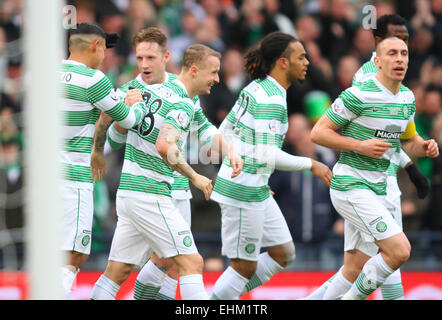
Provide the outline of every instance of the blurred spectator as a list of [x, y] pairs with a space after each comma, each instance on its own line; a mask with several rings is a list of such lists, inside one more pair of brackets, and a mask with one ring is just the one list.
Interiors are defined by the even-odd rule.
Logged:
[[410, 53], [409, 54], [409, 65], [405, 80], [406, 83], [408, 83], [412, 80], [419, 79], [420, 71], [425, 61], [432, 53], [432, 49], [434, 42], [434, 36], [429, 28], [423, 26], [418, 29], [413, 31], [409, 44]]
[[342, 57], [339, 61], [338, 66], [336, 72], [336, 81], [339, 86], [341, 92], [342, 91], [352, 86], [352, 81], [354, 75], [361, 65], [358, 59], [353, 56], [350, 55]]
[[433, 30], [433, 34], [435, 35], [435, 53], [438, 57], [442, 57], [442, 1], [438, 0], [431, 0], [431, 6], [432, 12], [435, 18], [435, 24], [432, 30]]
[[372, 55], [373, 51], [375, 51], [375, 47], [373, 39], [373, 34], [371, 30], [362, 28], [357, 28], [353, 41], [353, 49], [351, 50], [351, 54], [358, 59], [361, 65], [370, 59]]
[[420, 71], [420, 75], [419, 79], [422, 84], [426, 86], [431, 85], [435, 86], [442, 87], [442, 61], [433, 56], [429, 56], [422, 65]]
[[305, 15], [296, 20], [295, 27], [296, 25], [296, 31], [298, 39], [304, 44], [308, 43], [312, 41], [317, 41], [321, 35], [321, 27], [318, 21], [314, 17], [309, 15]]
[[221, 32], [217, 17], [208, 15], [203, 21], [197, 31], [195, 35], [195, 41], [202, 44], [206, 45], [222, 54], [226, 50], [226, 46], [221, 37]]
[[[199, 2], [202, 7], [207, 15], [207, 16], [211, 16], [217, 19], [220, 30], [220, 36], [223, 42], [226, 44], [230, 43], [231, 40], [232, 24], [237, 18], [238, 13], [236, 9], [232, 3], [226, 6], [226, 2], [230, 1], [212, 0], [200, 0]], [[229, 15], [227, 8], [233, 8], [234, 8], [233, 16]]]
[[3, 86], [1, 95], [0, 108], [1, 109], [7, 108], [11, 109], [11, 112], [20, 112], [22, 108], [23, 91], [22, 80], [22, 65], [21, 61], [20, 56], [15, 56], [9, 59], [6, 74], [6, 76], [3, 81]]
[[263, 5], [263, 0], [244, 0], [240, 8], [240, 17], [238, 21], [233, 24], [232, 29], [236, 31], [232, 33], [232, 45], [236, 45], [242, 47], [242, 49], [246, 49], [255, 45], [267, 34], [273, 31], [277, 31], [278, 27], [269, 14]]
[[182, 28], [182, 20], [183, 16], [182, 5], [182, 0], [151, 0], [156, 12], [157, 17], [161, 24], [167, 25], [168, 30], [168, 34], [172, 37], [178, 36], [184, 32]]
[[0, 232], [2, 235], [0, 248], [2, 251], [0, 262], [0, 268], [21, 269], [23, 266], [24, 236], [23, 231], [24, 221], [22, 196], [23, 184], [23, 169], [20, 154], [20, 143], [18, 137], [13, 135], [3, 135], [3, 131], [0, 140], [0, 194], [3, 200], [0, 205]]
[[328, 59], [324, 57], [318, 44], [318, 40], [321, 34], [321, 27], [318, 21], [313, 17], [309, 15], [299, 17], [301, 18], [297, 19], [295, 25], [298, 38], [303, 44], [307, 53], [308, 60], [310, 61], [311, 65], [319, 69], [328, 81], [332, 81], [333, 75], [333, 70], [331, 65]]
[[416, 11], [415, 15], [411, 18], [411, 27], [414, 29], [418, 29], [423, 26], [432, 28], [435, 25], [436, 21], [431, 11], [430, 2], [429, 0], [415, 0], [414, 2], [416, 10]]
[[[343, 221], [334, 209], [330, 199], [328, 186], [308, 171], [299, 171], [291, 172], [275, 170], [269, 181], [269, 185], [285, 217], [295, 243], [296, 253], [296, 259], [288, 269], [303, 269], [308, 268], [323, 269], [334, 268], [343, 261], [333, 261], [333, 254], [327, 244], [333, 230], [337, 232], [336, 236], [343, 236]], [[296, 155], [309, 157], [322, 162], [332, 167], [337, 160], [332, 150], [317, 146], [310, 139], [311, 124], [303, 114], [292, 114], [289, 119], [289, 127], [286, 137], [286, 151]]]
[[[432, 86], [428, 86], [425, 90], [421, 107], [416, 114], [415, 119], [416, 129], [419, 134], [422, 138], [426, 140], [430, 138], [437, 138], [438, 134], [433, 131], [433, 127], [441, 112], [442, 112], [440, 87]], [[434, 161], [434, 159], [425, 157], [417, 160], [417, 164], [422, 173], [430, 180]]]
[[120, 57], [118, 57], [116, 53], [114, 48], [110, 48], [112, 49], [107, 49], [106, 52], [105, 56], [99, 68], [102, 72], [106, 74], [111, 81], [114, 86], [116, 87], [120, 84], [119, 82], [119, 78], [121, 74], [120, 64], [121, 62]]
[[127, 18], [125, 14], [115, 5], [113, 1], [109, 0], [98, 0], [96, 3], [97, 21], [106, 33], [116, 33], [121, 37], [117, 43], [114, 48], [117, 55], [120, 57], [119, 62], [119, 66], [121, 66], [127, 58], [131, 50], [131, 40], [130, 35], [128, 31], [125, 27], [127, 22]]
[[[430, 179], [431, 183], [431, 190], [428, 208], [426, 213], [423, 218], [423, 222], [422, 226], [424, 229], [435, 230], [442, 230], [442, 157], [440, 156], [434, 160]], [[440, 150], [442, 147], [442, 116], [441, 95], [441, 91], [439, 90], [439, 95], [436, 94], [436, 91], [432, 91], [429, 100], [433, 100], [434, 108], [439, 104], [439, 110], [435, 116], [430, 133], [430, 137], [435, 139], [438, 143]]]
[[0, 88], [3, 88], [4, 80], [6, 72], [7, 65], [8, 59], [8, 54], [6, 48], [7, 41], [6, 36], [5, 30], [0, 26]]
[[85, 0], [70, 0], [72, 1], [67, 1], [67, 4], [73, 5], [76, 9], [76, 19], [77, 19], [76, 23], [81, 23], [85, 22], [90, 23], [95, 23], [96, 13], [95, 9], [96, 7], [94, 2], [93, 1]]
[[292, 22], [286, 14], [280, 12], [280, 7], [281, 5], [280, 0], [264, 0], [264, 7], [277, 26], [279, 30], [280, 31], [291, 35], [295, 37], [296, 37], [296, 34], [294, 26]]
[[396, 13], [396, 11], [395, 2], [391, 0], [375, 0], [374, 3], [373, 3], [376, 9], [376, 17], [378, 18], [384, 15], [389, 15], [395, 13]]
[[17, 40], [21, 37], [22, 26], [23, 20], [22, 16], [23, 0], [4, 0], [0, 2], [0, 26], [5, 30], [7, 38], [7, 42], [11, 42]]
[[175, 63], [176, 65], [180, 65], [183, 54], [186, 48], [190, 45], [196, 42], [196, 34], [200, 26], [200, 25], [195, 15], [192, 11], [185, 11], [181, 19], [183, 32], [176, 36], [172, 36], [169, 40], [169, 46], [171, 54], [170, 58], [171, 62]]
[[[333, 66], [336, 66], [340, 58], [348, 53], [351, 47], [351, 40], [353, 37], [354, 30], [352, 28], [353, 19], [355, 19], [354, 10], [352, 6], [350, 5], [349, 0], [330, 0], [328, 10], [326, 11], [321, 11], [318, 16], [321, 26], [322, 31], [319, 43], [322, 52], [330, 61]], [[326, 8], [322, 7], [320, 8], [323, 10]]]
[[244, 72], [244, 62], [243, 53], [236, 48], [231, 47], [223, 54], [220, 75], [220, 82], [212, 87], [210, 95], [204, 95], [200, 96], [201, 104], [204, 109], [206, 115], [213, 124], [218, 127], [227, 115], [237, 99], [241, 90], [249, 81]]
[[308, 58], [311, 64], [312, 65], [318, 68], [323, 75], [327, 81], [333, 81], [334, 72], [329, 60], [325, 58], [322, 54], [318, 45], [314, 41], [304, 42], [304, 46], [308, 56]]
[[150, 1], [142, 0], [130, 0], [129, 5], [127, 9], [127, 24], [126, 28], [128, 33], [128, 36], [131, 41], [134, 35], [144, 28], [154, 25], [156, 24], [155, 10], [153, 6]]

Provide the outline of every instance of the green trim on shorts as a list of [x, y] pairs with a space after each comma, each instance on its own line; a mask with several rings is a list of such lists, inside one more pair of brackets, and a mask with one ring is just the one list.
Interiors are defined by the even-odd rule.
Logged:
[[367, 230], [374, 239], [377, 240], [375, 236], [374, 236], [366, 225], [364, 221], [362, 219], [358, 214], [356, 210], [352, 204], [349, 200], [348, 198], [346, 199], [347, 201], [353, 209], [356, 214], [366, 228]]
[[170, 229], [163, 214], [161, 210], [160, 205], [158, 201], [156, 201], [161, 215], [162, 215], [163, 218], [167, 228], [169, 232], [171, 237], [176, 250], [177, 250], [177, 255], [179, 255], [180, 254], [175, 242], [174, 238]]
[[77, 217], [77, 221], [76, 230], [74, 238], [74, 243], [72, 251], [75, 251], [76, 241], [78, 233], [79, 216], [80, 210], [80, 189], [76, 189], [78, 190], [78, 200]]
[[240, 238], [241, 231], [242, 217], [242, 208], [240, 208], [240, 217], [239, 226], [238, 235], [237, 248], [236, 252], [237, 250], [237, 256], [239, 259], [239, 254]]

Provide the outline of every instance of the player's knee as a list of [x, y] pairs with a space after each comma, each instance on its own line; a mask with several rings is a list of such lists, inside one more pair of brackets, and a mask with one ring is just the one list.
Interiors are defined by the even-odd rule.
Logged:
[[409, 259], [410, 255], [410, 247], [403, 245], [392, 252], [393, 258], [397, 265], [401, 266], [402, 265]]
[[285, 265], [282, 266], [285, 267], [290, 264], [295, 260], [296, 256], [296, 251], [295, 246], [293, 242], [287, 243], [289, 244], [284, 245], [284, 249], [286, 253], [286, 261]]
[[174, 263], [167, 271], [167, 275], [171, 278], [177, 280], [179, 276], [179, 270], [178, 266]]
[[118, 262], [110, 261], [108, 264], [104, 273], [105, 276], [110, 279], [116, 283], [120, 285], [125, 282], [130, 275], [133, 270], [134, 265]]
[[390, 266], [394, 269], [398, 268], [405, 263], [409, 259], [411, 250], [411, 246], [407, 238], [404, 236], [402, 237], [396, 237], [392, 243], [386, 248], [384, 247], [383, 253], [387, 255], [387, 258], [390, 262]]
[[281, 245], [277, 246], [268, 248], [268, 253], [273, 260], [274, 260], [280, 265], [285, 268], [285, 267], [295, 260], [295, 247], [293, 241]]
[[180, 275], [184, 275], [202, 273], [203, 269], [204, 262], [202, 257], [200, 254], [196, 253], [195, 254], [185, 255], [179, 255], [173, 258], [174, 262], [178, 265], [179, 273]]
[[88, 259], [88, 255], [83, 253], [72, 251], [69, 254], [69, 264], [73, 266], [78, 270], [87, 260]]
[[230, 266], [237, 272], [242, 276], [249, 279], [255, 274], [257, 266], [257, 262], [253, 261], [249, 261], [238, 259], [232, 259], [230, 262]]

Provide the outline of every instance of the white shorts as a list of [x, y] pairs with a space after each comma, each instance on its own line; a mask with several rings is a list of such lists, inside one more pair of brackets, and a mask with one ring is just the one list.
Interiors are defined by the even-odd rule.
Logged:
[[387, 179], [387, 191], [386, 189], [387, 194], [385, 198], [385, 204], [387, 208], [393, 216], [398, 225], [402, 228], [403, 224], [402, 223], [401, 198], [401, 192], [398, 185], [396, 177], [389, 176]]
[[222, 254], [231, 259], [237, 258], [257, 262], [261, 247], [269, 247], [284, 244], [293, 240], [284, 217], [279, 207], [272, 196], [266, 200], [267, 202], [264, 210], [248, 209], [236, 207], [220, 203], [222, 218]]
[[62, 250], [79, 252], [85, 254], [90, 254], [91, 244], [93, 217], [93, 190], [77, 188], [69, 186], [62, 186], [63, 212], [63, 219]]
[[118, 219], [110, 251], [109, 260], [132, 264], [139, 266], [146, 262], [146, 257], [154, 252], [161, 258], [173, 257], [178, 255], [198, 253], [190, 228], [179, 211], [173, 204], [171, 198], [164, 197], [160, 200], [155, 200], [151, 198], [144, 199], [123, 197], [117, 195], [116, 206]]
[[172, 198], [172, 201], [173, 203], [182, 215], [189, 226], [190, 228], [191, 224], [191, 208], [190, 199], [176, 199]]
[[374, 241], [386, 239], [402, 232], [402, 229], [395, 220], [385, 205], [385, 196], [378, 196], [373, 191], [365, 189], [360, 189], [348, 191], [339, 191], [330, 189], [331, 200], [334, 207], [337, 211], [344, 219], [344, 251], [357, 249], [369, 256], [373, 256], [377, 254], [379, 248]]

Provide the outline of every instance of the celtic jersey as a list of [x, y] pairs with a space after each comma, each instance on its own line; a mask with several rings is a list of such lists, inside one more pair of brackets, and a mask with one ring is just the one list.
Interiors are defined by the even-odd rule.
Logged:
[[[195, 96], [192, 100], [195, 104], [195, 115], [190, 128], [191, 129], [190, 133], [194, 135], [196, 139], [204, 143], [212, 139], [219, 132], [212, 123], [208, 121], [200, 105], [200, 101], [198, 96]], [[188, 178], [175, 171], [174, 174], [174, 182], [172, 186], [172, 197], [176, 199], [189, 199], [192, 197]], [[149, 86], [142, 78], [140, 73], [137, 77], [127, 82], [117, 91], [121, 99], [124, 99], [126, 93], [129, 88], [140, 89], [144, 89]], [[165, 75], [165, 82], [172, 82], [177, 79], [178, 75], [166, 72]], [[124, 145], [112, 140], [112, 137], [108, 136], [109, 143], [113, 149], [118, 149]], [[186, 157], [185, 146], [183, 149], [183, 157]]]
[[147, 194], [156, 195], [161, 195], [170, 197], [175, 176], [174, 170], [166, 164], [156, 149], [156, 143], [162, 124], [167, 123], [175, 127], [179, 132], [179, 138], [176, 144], [182, 153], [196, 109], [194, 102], [190, 99], [184, 86], [177, 78], [175, 81], [143, 87], [143, 91], [148, 94], [147, 104], [148, 112], [143, 122], [139, 126], [128, 131], [126, 143], [124, 161], [118, 191], [119, 196], [143, 197]]
[[245, 208], [261, 208], [265, 205], [265, 201], [270, 195], [270, 189], [268, 185], [268, 181], [273, 169], [258, 161], [259, 153], [267, 146], [272, 145], [281, 149], [288, 126], [288, 120], [286, 100], [286, 91], [273, 77], [267, 76], [266, 78], [254, 80], [241, 91], [238, 99], [220, 126], [220, 130], [225, 138], [229, 140], [244, 162], [243, 169], [240, 175], [231, 179], [232, 169], [228, 159], [224, 159], [216, 179], [211, 199], [218, 202]]
[[366, 81], [360, 82], [342, 92], [326, 112], [331, 121], [342, 127], [342, 135], [351, 138], [361, 141], [373, 138], [384, 139], [392, 145], [381, 158], [377, 159], [363, 155], [353, 151], [342, 151], [338, 160], [333, 169], [333, 176], [331, 184], [332, 189], [344, 191], [363, 188], [372, 190], [379, 195], [386, 195], [386, 180], [391, 160], [394, 155], [400, 151], [400, 139], [409, 124], [413, 121], [415, 112], [415, 101], [414, 94], [406, 87], [401, 85], [399, 92], [395, 95], [381, 84], [375, 76]]
[[63, 132], [64, 144], [61, 154], [63, 179], [67, 180], [71, 184], [77, 187], [92, 189], [90, 162], [94, 131], [94, 126], [102, 110], [125, 127], [136, 125], [143, 119], [145, 105], [141, 103], [136, 104], [130, 108], [120, 101], [110, 81], [101, 71], [92, 69], [81, 63], [71, 60], [62, 60], [60, 73], [61, 91], [61, 108], [63, 116]]
[[[376, 56], [376, 52], [373, 52], [371, 59], [362, 65], [359, 69], [355, 74], [353, 78], [352, 84], [355, 85], [360, 82], [366, 81], [372, 77], [376, 76], [378, 69], [374, 63], [374, 57]], [[390, 176], [397, 177], [397, 172], [399, 167], [405, 167], [411, 160], [405, 152], [400, 148], [400, 152], [394, 155], [391, 161], [390, 167], [388, 169], [388, 175]], [[413, 121], [407, 128], [406, 133], [401, 138], [408, 138], [412, 136], [417, 133]]]

